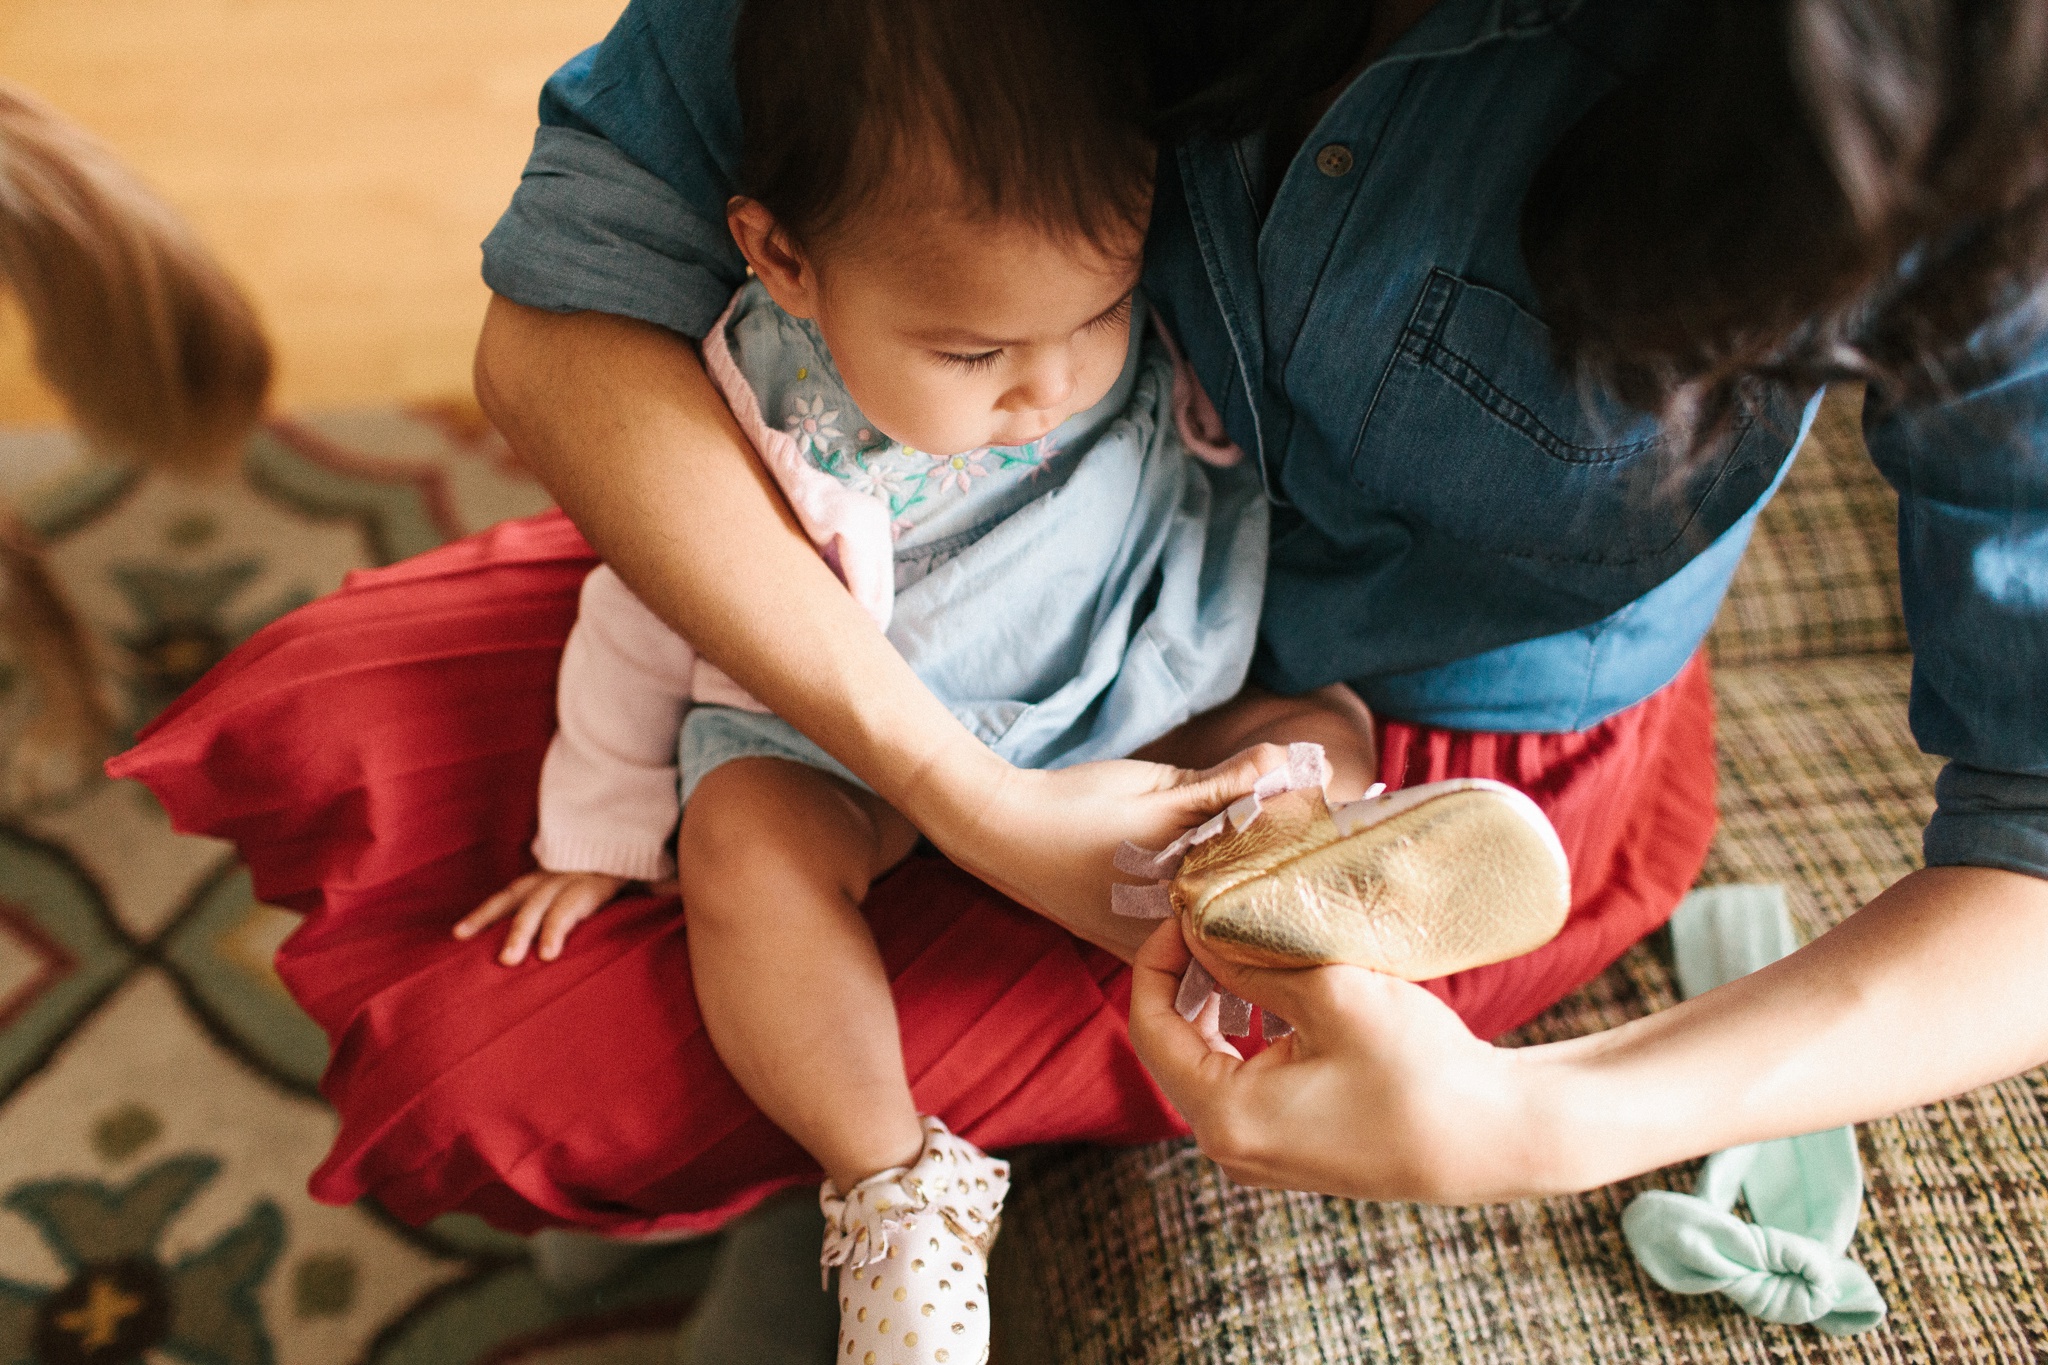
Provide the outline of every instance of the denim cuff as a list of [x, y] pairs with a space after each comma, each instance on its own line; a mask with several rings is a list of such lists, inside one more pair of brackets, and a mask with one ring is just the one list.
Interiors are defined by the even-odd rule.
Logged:
[[1963, 865], [1994, 867], [2048, 879], [2048, 776], [1991, 771], [1951, 761], [1936, 780], [1937, 809], [1923, 836], [1924, 859], [1928, 866]]
[[596, 311], [653, 323], [701, 341], [744, 279], [746, 268], [722, 218], [713, 223], [694, 212], [670, 186], [632, 161], [603, 138], [572, 129], [542, 125], [513, 201], [483, 244], [483, 277], [494, 292], [516, 302], [555, 312]]

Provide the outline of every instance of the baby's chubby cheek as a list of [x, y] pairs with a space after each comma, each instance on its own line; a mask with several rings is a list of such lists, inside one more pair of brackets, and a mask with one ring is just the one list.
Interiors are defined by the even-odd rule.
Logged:
[[984, 443], [970, 434], [962, 434], [960, 423], [948, 420], [949, 413], [934, 412], [930, 409], [898, 411], [885, 407], [879, 412], [856, 394], [854, 398], [862, 413], [883, 435], [910, 450], [934, 456], [945, 456], [973, 449]]
[[865, 418], [889, 438], [915, 450], [937, 456], [962, 453], [987, 445], [997, 418], [984, 403], [970, 401], [939, 386], [891, 385], [881, 387], [857, 384], [853, 376], [842, 373], [851, 396]]

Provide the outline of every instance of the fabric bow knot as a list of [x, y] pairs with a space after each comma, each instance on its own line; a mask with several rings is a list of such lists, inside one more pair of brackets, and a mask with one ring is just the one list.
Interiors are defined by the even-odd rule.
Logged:
[[[1623, 1216], [1623, 1231], [1636, 1258], [1659, 1285], [1678, 1294], [1722, 1293], [1754, 1317], [1785, 1325], [1810, 1324], [1829, 1334], [1848, 1335], [1875, 1327], [1885, 1317], [1886, 1303], [1866, 1271], [1844, 1254], [1855, 1228], [1854, 1204], [1846, 1221], [1834, 1209], [1788, 1207], [1778, 1195], [1800, 1193], [1775, 1187], [1776, 1172], [1758, 1169], [1759, 1148], [1775, 1144], [1758, 1144], [1717, 1153], [1703, 1170], [1696, 1194], [1649, 1190], [1632, 1201]], [[1788, 1141], [1808, 1145], [1807, 1162], [1788, 1162], [1792, 1172], [1818, 1165], [1838, 1174], [1856, 1159], [1851, 1129], [1841, 1128]], [[1737, 1191], [1745, 1191], [1745, 1176], [1759, 1186], [1748, 1198], [1761, 1221], [1753, 1224], [1730, 1212]], [[1822, 1214], [1822, 1226], [1811, 1225], [1805, 1216]], [[1762, 1152], [1766, 1167], [1781, 1164]]]
[[[1665, 1289], [1683, 1294], [1721, 1293], [1754, 1317], [1782, 1325], [1810, 1325], [1835, 1336], [1873, 1329], [1886, 1316], [1886, 1303], [1868, 1273], [1846, 1255], [1860, 1216], [1862, 1181], [1854, 1129], [1844, 1127], [1725, 1149], [1706, 1159], [1692, 1194], [1648, 1190], [1631, 1201], [1622, 1218], [1624, 1237], [1647, 1274]], [[1671, 929], [1679, 991], [1688, 1000], [1788, 955], [1797, 945], [1781, 887], [1735, 885], [1693, 892], [1672, 919]], [[1731, 1210], [1740, 1197], [1753, 1221], [1740, 1220]]]

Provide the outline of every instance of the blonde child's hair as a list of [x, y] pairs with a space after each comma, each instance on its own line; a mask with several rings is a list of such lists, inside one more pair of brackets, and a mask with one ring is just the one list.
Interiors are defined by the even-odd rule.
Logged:
[[[271, 352], [251, 304], [178, 217], [96, 141], [19, 87], [0, 81], [0, 286], [12, 290], [30, 327], [35, 363], [89, 441], [108, 455], [155, 468], [195, 472], [231, 458], [262, 414], [271, 374]], [[89, 638], [53, 581], [36, 535], [0, 502], [0, 629], [31, 678], [38, 709], [0, 768], [0, 807], [22, 804], [77, 784], [109, 745], [115, 720]]]
[[262, 413], [271, 373], [271, 353], [252, 306], [183, 222], [100, 144], [21, 88], [0, 81], [0, 276], [18, 300], [32, 333], [35, 363], [85, 435], [108, 454], [157, 467], [188, 469], [206, 466], [233, 452]]

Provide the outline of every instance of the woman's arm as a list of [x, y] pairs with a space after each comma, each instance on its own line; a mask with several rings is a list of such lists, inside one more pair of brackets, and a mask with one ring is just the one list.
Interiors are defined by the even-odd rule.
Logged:
[[1089, 940], [1129, 958], [1148, 927], [1108, 913], [1111, 851], [1124, 838], [1157, 845], [1250, 788], [1256, 761], [1237, 762], [1193, 780], [1179, 769], [1139, 762], [1103, 763], [1049, 773], [1015, 770], [988, 750], [930, 693], [808, 544], [713, 387], [692, 345], [664, 328], [601, 313], [552, 314], [497, 297], [487, 315], [476, 361], [476, 389], [487, 413], [616, 572], [647, 606], [744, 688], [848, 766], [962, 866]]
[[1663, 1012], [1581, 1039], [1520, 1049], [1499, 1049], [1474, 1039], [1447, 1007], [1420, 987], [1353, 968], [1326, 968], [1294, 973], [1211, 970], [1232, 989], [1291, 1020], [1297, 1033], [1246, 1063], [1174, 1015], [1171, 995], [1187, 953], [1170, 922], [1139, 956], [1131, 1028], [1138, 1049], [1208, 1151], [1238, 1181], [1379, 1199], [1478, 1202], [1587, 1189], [1728, 1146], [1867, 1120], [1962, 1092], [2048, 1061], [2048, 880], [1989, 868], [1947, 867], [1915, 871], [1823, 937], [1767, 968]]

